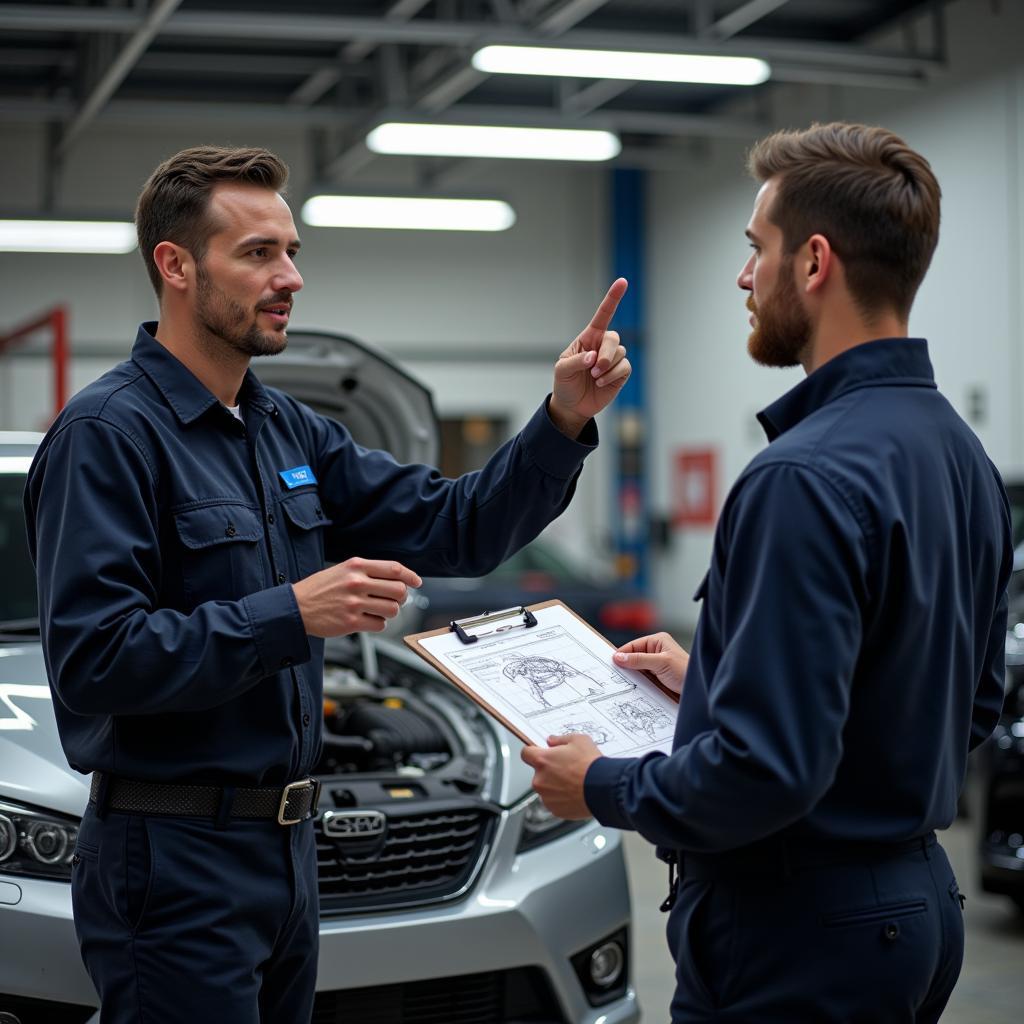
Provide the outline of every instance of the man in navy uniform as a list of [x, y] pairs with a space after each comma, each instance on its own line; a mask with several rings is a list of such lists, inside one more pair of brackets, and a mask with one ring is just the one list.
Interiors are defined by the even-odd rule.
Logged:
[[925, 340], [906, 337], [909, 310], [938, 240], [940, 189], [926, 160], [887, 130], [834, 123], [773, 135], [754, 146], [748, 166], [761, 185], [747, 232], [753, 250], [739, 277], [751, 314], [750, 354], [765, 366], [803, 366], [807, 377], [758, 416], [770, 443], [741, 474], [721, 510], [709, 571], [695, 595], [703, 604], [690, 657], [665, 634], [640, 638], [614, 655], [622, 666], [652, 670], [682, 693], [673, 752], [634, 759], [603, 758], [586, 736], [561, 737], [523, 752], [547, 807], [565, 818], [593, 815], [605, 825], [640, 831], [671, 862], [668, 938], [677, 965], [673, 1022], [929, 1022], [938, 1020], [958, 976], [963, 953], [962, 897], [934, 831], [952, 823], [969, 752], [997, 723], [1003, 693], [1006, 586], [1012, 561], [1009, 507], [999, 478], [978, 440], [937, 390]]
[[482, 470], [456, 480], [357, 446], [343, 426], [260, 384], [249, 368], [250, 357], [281, 352], [295, 295], [303, 285], [296, 264], [300, 241], [282, 191], [288, 169], [268, 151], [201, 147], [181, 152], [158, 167], [141, 193], [136, 216], [141, 252], [160, 303], [160, 321], [141, 325], [130, 358], [75, 396], [47, 434], [30, 471], [26, 502], [31, 548], [37, 565], [43, 643], [61, 739], [71, 766], [93, 776], [91, 800], [80, 829], [71, 882], [75, 921], [85, 963], [102, 999], [102, 1022], [300, 1024], [311, 1017], [319, 942], [312, 771], [320, 750], [324, 637], [382, 629], [423, 574], [483, 575], [532, 538], [569, 503], [582, 462], [597, 440], [593, 419], [629, 377], [629, 362], [608, 322], [627, 284], [615, 282], [590, 324], [557, 360], [553, 393], [519, 435], [498, 451]]

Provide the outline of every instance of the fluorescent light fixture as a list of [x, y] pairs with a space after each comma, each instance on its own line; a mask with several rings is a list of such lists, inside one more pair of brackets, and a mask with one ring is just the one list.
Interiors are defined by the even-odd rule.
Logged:
[[512, 207], [504, 201], [492, 199], [351, 195], [325, 195], [315, 195], [304, 203], [301, 213], [303, 221], [311, 226], [390, 229], [496, 232], [512, 227], [516, 218]]
[[1, 219], [0, 224], [0, 251], [25, 252], [118, 254], [131, 252], [137, 245], [136, 229], [132, 223], [116, 221]]
[[747, 86], [758, 84], [768, 79], [772, 70], [765, 61], [756, 58], [690, 54], [657, 53], [493, 45], [477, 50], [472, 59], [473, 66], [480, 70], [493, 73], [649, 81], [698, 83]]
[[0, 456], [0, 475], [15, 474], [22, 474], [27, 473], [30, 467], [32, 460], [32, 456]]
[[584, 161], [603, 161], [616, 157], [622, 148], [616, 135], [608, 131], [420, 123], [387, 122], [372, 130], [366, 138], [366, 145], [376, 153], [392, 154]]

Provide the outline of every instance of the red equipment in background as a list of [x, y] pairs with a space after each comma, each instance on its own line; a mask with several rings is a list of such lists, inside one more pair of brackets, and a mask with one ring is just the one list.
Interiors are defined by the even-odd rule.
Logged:
[[0, 334], [0, 355], [27, 340], [38, 332], [48, 330], [52, 333], [51, 356], [53, 371], [52, 391], [53, 403], [53, 411], [45, 425], [48, 426], [64, 407], [67, 401], [69, 350], [68, 325], [68, 314], [66, 306], [57, 306], [31, 321], [23, 324], [11, 330]]
[[672, 521], [674, 526], [694, 526], [709, 527], [714, 526], [717, 514], [717, 492], [718, 462], [716, 449], [709, 448], [679, 448], [674, 454], [673, 500]]

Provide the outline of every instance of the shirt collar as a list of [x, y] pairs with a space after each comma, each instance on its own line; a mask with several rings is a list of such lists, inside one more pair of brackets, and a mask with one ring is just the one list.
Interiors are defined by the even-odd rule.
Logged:
[[886, 338], [856, 345], [826, 362], [789, 391], [759, 413], [757, 417], [770, 442], [811, 414], [847, 392], [866, 386], [907, 386], [936, 387], [926, 340], [918, 338]]
[[[220, 402], [199, 379], [163, 345], [155, 338], [158, 322], [153, 321], [140, 324], [130, 358], [139, 365], [161, 393], [182, 424], [187, 426]], [[269, 413], [275, 408], [265, 389], [251, 369], [247, 369], [239, 394], [240, 399], [250, 405]]]

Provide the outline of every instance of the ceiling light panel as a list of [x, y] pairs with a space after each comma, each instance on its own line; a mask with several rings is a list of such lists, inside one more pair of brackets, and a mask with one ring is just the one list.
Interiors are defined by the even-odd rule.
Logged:
[[366, 138], [366, 145], [375, 153], [388, 154], [577, 161], [604, 161], [614, 158], [622, 148], [615, 133], [596, 130], [586, 130], [389, 122], [374, 128]]
[[759, 84], [770, 78], [771, 68], [765, 61], [756, 58], [690, 54], [655, 53], [496, 45], [485, 47], [475, 53], [472, 59], [473, 66], [479, 70], [491, 73], [605, 79], [749, 86]]
[[302, 207], [301, 215], [304, 222], [312, 226], [385, 229], [496, 232], [505, 230], [515, 223], [515, 213], [509, 204], [501, 200], [424, 197], [333, 195], [312, 196]]
[[63, 253], [118, 254], [131, 252], [137, 245], [136, 231], [132, 222], [33, 220], [8, 219], [0, 221], [0, 251]]

